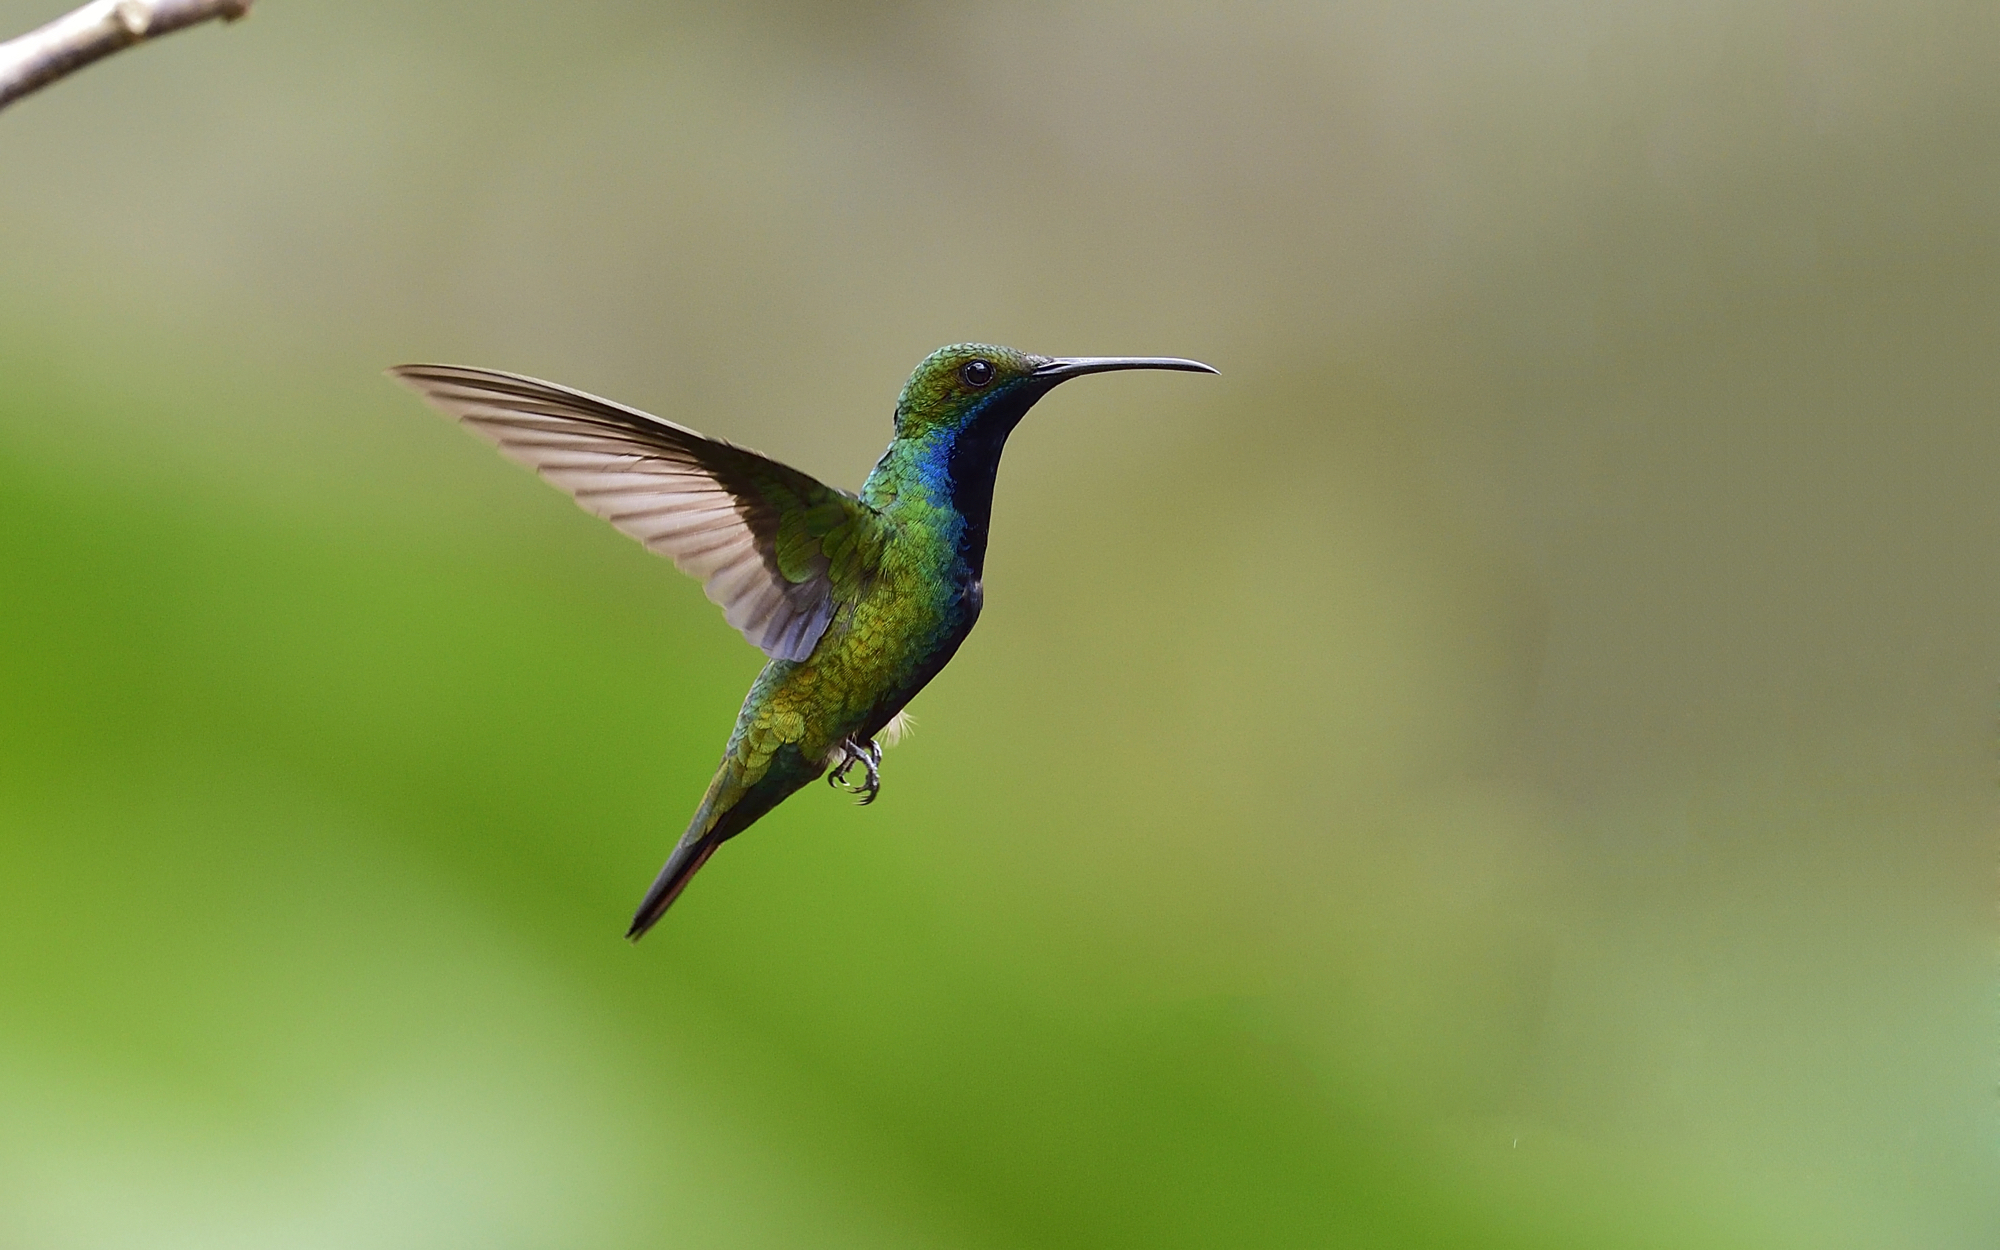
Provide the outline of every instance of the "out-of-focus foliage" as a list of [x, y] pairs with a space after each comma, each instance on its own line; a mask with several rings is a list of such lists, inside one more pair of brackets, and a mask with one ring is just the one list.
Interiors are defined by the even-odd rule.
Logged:
[[[1976, 3], [748, 5], [265, 2], [251, 21], [108, 62], [0, 118], [0, 1242], [23, 1247], [1348, 1247], [1987, 1247], [2000, 1237], [1993, 1162], [1992, 729], [2000, 652], [2000, 8]], [[808, 791], [726, 849], [643, 947], [619, 942], [625, 916], [693, 806], [757, 660], [688, 582], [379, 378], [388, 363], [440, 358], [528, 371], [619, 397], [853, 485], [879, 450], [900, 378], [933, 345], [974, 336], [1045, 352], [1194, 354], [1222, 378], [1123, 376], [1070, 385], [1031, 414], [1002, 471], [983, 625], [930, 692], [872, 810]], [[8, 31], [48, 18], [54, 3], [0, 0]]]

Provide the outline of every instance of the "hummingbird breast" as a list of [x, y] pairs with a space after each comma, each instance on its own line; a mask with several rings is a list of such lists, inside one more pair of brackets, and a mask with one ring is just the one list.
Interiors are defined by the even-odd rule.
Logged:
[[844, 740], [870, 740], [946, 665], [975, 624], [984, 601], [981, 575], [993, 466], [990, 456], [969, 459], [962, 440], [942, 431], [922, 439], [898, 439], [883, 456], [859, 494], [888, 531], [873, 574], [846, 589], [813, 653], [801, 660], [768, 663], [745, 705], [731, 747], [755, 774], [786, 745], [796, 746], [798, 757], [822, 767], [840, 756]]
[[843, 741], [871, 739], [946, 665], [976, 622], [984, 598], [980, 579], [959, 559], [954, 535], [926, 527], [927, 532], [898, 529], [887, 544], [877, 574], [839, 606], [814, 651], [802, 661], [774, 660], [765, 667], [744, 706], [728, 751], [743, 761], [746, 782], [755, 782], [786, 745], [822, 769], [840, 756]]

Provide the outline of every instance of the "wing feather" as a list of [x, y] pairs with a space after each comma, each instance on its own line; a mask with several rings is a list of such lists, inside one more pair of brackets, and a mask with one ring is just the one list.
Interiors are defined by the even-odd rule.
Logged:
[[798, 660], [809, 656], [832, 618], [848, 577], [846, 551], [863, 550], [861, 577], [872, 576], [882, 537], [878, 519], [859, 499], [758, 454], [614, 402], [524, 376], [460, 366], [408, 365], [390, 371], [431, 403], [571, 495], [578, 504], [698, 578], [731, 625], [773, 658]]

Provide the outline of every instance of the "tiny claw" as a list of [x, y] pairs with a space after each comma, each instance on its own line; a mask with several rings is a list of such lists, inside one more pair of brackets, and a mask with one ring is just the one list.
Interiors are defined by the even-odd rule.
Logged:
[[[879, 766], [882, 748], [871, 740], [862, 744], [849, 739], [840, 744], [843, 754], [841, 761], [830, 770], [826, 777], [830, 786], [859, 796], [858, 806], [867, 806], [875, 800], [880, 790]], [[849, 781], [848, 774], [857, 764], [863, 767], [866, 778], [858, 785]]]

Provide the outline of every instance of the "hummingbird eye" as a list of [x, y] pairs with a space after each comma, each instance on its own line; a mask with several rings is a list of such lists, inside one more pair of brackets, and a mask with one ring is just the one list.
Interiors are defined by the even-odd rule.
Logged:
[[976, 389], [983, 388], [993, 380], [996, 371], [992, 363], [984, 359], [974, 359], [963, 365], [959, 372], [961, 378], [967, 386]]

